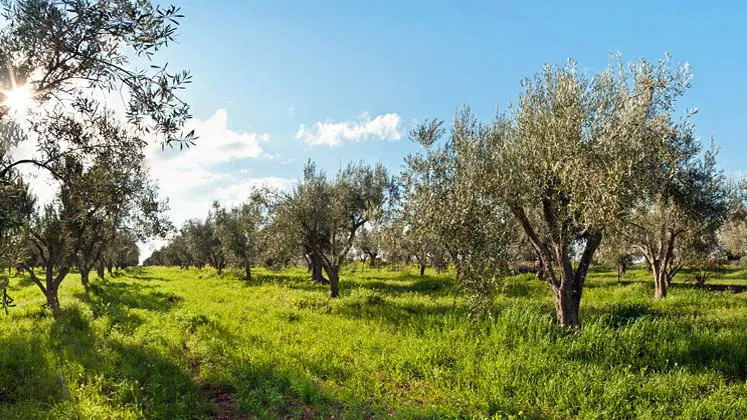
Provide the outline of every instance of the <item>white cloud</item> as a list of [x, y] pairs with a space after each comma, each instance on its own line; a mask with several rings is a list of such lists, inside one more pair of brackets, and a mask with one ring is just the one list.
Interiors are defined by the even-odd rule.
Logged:
[[240, 203], [248, 197], [248, 186], [253, 182], [271, 181], [282, 184], [279, 178], [247, 178], [251, 173], [247, 167], [237, 167], [234, 161], [248, 158], [267, 159], [268, 155], [263, 152], [261, 144], [270, 140], [268, 134], [234, 131], [228, 127], [228, 113], [223, 109], [219, 109], [207, 120], [193, 119], [184, 127], [188, 131], [194, 129], [198, 139], [195, 146], [182, 150], [163, 150], [157, 141], [151, 140], [148, 152], [151, 176], [160, 186], [161, 196], [169, 198], [171, 220], [178, 227], [186, 220], [193, 218], [204, 218], [209, 210], [213, 200], [225, 201], [230, 205]]
[[244, 202], [248, 197], [252, 189], [259, 188], [268, 188], [278, 190], [288, 190], [294, 185], [296, 181], [288, 178], [274, 177], [260, 177], [258, 178], [248, 178], [224, 187], [220, 188], [215, 191], [215, 199], [227, 205], [232, 205]]
[[204, 121], [197, 119], [190, 120], [185, 127], [185, 131], [194, 130], [198, 138], [195, 145], [183, 150], [161, 150], [161, 145], [151, 141], [150, 154], [151, 158], [158, 161], [172, 161], [175, 165], [188, 166], [221, 163], [244, 158], [256, 158], [262, 156], [262, 149], [260, 143], [269, 141], [269, 134], [263, 133], [237, 132], [228, 128], [228, 112], [224, 109], [218, 109], [211, 117]]
[[319, 145], [338, 146], [347, 141], [359, 142], [370, 139], [395, 141], [401, 139], [400, 126], [401, 117], [395, 113], [389, 113], [377, 116], [372, 120], [368, 113], [363, 113], [357, 121], [331, 122], [318, 122], [309, 128], [301, 124], [296, 135], [296, 140], [301, 140], [311, 145]]

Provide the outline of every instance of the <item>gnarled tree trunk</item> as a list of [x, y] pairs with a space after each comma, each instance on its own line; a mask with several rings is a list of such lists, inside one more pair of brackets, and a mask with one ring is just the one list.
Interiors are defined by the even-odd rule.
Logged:
[[251, 264], [249, 261], [245, 261], [244, 265], [245, 271], [245, 275], [244, 280], [249, 281], [251, 281]]
[[100, 279], [103, 280], [105, 279], [105, 266], [103, 262], [99, 262], [96, 267], [97, 274]]
[[325, 266], [325, 270], [329, 278], [329, 298], [339, 298], [339, 268], [332, 267], [328, 270]]
[[576, 326], [580, 325], [579, 316], [580, 303], [582, 294], [580, 288], [573, 281], [564, 286], [558, 287], [551, 285], [553, 294], [558, 324], [562, 326]]
[[90, 268], [86, 267], [80, 267], [79, 269], [81, 278], [81, 282], [84, 287], [88, 288], [88, 287], [90, 283], [89, 278]]
[[45, 296], [47, 301], [46, 306], [54, 310], [58, 310], [60, 306], [58, 294], [59, 286], [69, 271], [69, 267], [61, 267], [55, 277], [54, 272], [54, 267], [52, 264], [48, 264], [43, 267], [45, 274], [44, 282], [37, 278], [33, 270], [33, 267], [28, 267], [27, 270], [31, 279], [40, 289]]
[[655, 287], [655, 298], [658, 299], [665, 298], [667, 295], [667, 286], [668, 288], [666, 270], [659, 268], [654, 268], [653, 272]]
[[522, 207], [513, 207], [512, 211], [520, 223], [535, 251], [540, 261], [540, 269], [539, 276], [549, 284], [553, 295], [558, 325], [564, 327], [580, 327], [579, 312], [583, 288], [588, 270], [592, 261], [592, 257], [601, 242], [602, 236], [601, 231], [588, 231], [581, 236], [585, 241], [584, 249], [577, 267], [573, 270], [570, 246], [562, 230], [563, 226], [558, 226], [549, 203], [544, 203], [544, 217], [548, 225], [560, 229], [555, 233], [543, 238], [535, 230]]
[[312, 282], [319, 284], [329, 284], [330, 281], [325, 278], [323, 274], [323, 260], [321, 256], [316, 252], [312, 252], [310, 255], [311, 266], [312, 278]]

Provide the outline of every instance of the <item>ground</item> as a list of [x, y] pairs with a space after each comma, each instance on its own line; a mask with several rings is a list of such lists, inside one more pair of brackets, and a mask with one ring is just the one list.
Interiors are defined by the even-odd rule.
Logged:
[[243, 282], [239, 272], [216, 276], [211, 269], [133, 268], [104, 281], [94, 278], [87, 293], [74, 273], [64, 281], [61, 293], [62, 310], [55, 316], [42, 307], [42, 294], [28, 280], [14, 279], [11, 294], [19, 305], [0, 317], [0, 418], [221, 418], [572, 418], [747, 418], [747, 298], [745, 272], [730, 271], [711, 282], [730, 286], [700, 289], [689, 286], [687, 272], [680, 276], [668, 299], [654, 302], [651, 281], [645, 271], [633, 271], [618, 281], [614, 272], [598, 270], [590, 274], [581, 307], [582, 329], [567, 332], [554, 326], [549, 289], [529, 274], [510, 278], [497, 298], [493, 317], [483, 320], [470, 317], [450, 275], [431, 272], [421, 279], [415, 270], [357, 269], [342, 273], [342, 298], [330, 301], [323, 286], [312, 285], [305, 270], [274, 272], [257, 269], [253, 283]]

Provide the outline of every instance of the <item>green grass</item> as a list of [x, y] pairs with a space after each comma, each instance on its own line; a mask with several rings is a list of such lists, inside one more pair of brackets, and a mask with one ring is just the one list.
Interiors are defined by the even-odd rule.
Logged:
[[[467, 317], [464, 298], [456, 294], [452, 278], [448, 274], [418, 277], [415, 271], [395, 272], [384, 269], [342, 273], [342, 298], [330, 301], [323, 286], [312, 285], [305, 270], [273, 272], [256, 269], [254, 282], [249, 285], [230, 273], [220, 277], [208, 271], [137, 267], [104, 282], [95, 278], [87, 294], [74, 274], [64, 281], [61, 293], [62, 311], [56, 318], [42, 307], [42, 294], [29, 282], [15, 278], [11, 294], [19, 305], [0, 319], [0, 418], [211, 418], [216, 408], [209, 394], [218, 388], [231, 395], [232, 404], [256, 418], [332, 418], [570, 418], [746, 418], [747, 412], [747, 294], [675, 286], [667, 299], [656, 303], [647, 273], [633, 270], [618, 283], [613, 272], [592, 272], [584, 292], [581, 331], [565, 331], [555, 328], [548, 288], [529, 274], [510, 278], [495, 303], [496, 317], [481, 322]], [[747, 284], [731, 272], [713, 283]]]

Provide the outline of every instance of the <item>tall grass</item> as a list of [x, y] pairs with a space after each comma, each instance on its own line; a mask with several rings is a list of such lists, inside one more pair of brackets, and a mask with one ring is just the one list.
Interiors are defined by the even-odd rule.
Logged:
[[422, 279], [412, 272], [367, 269], [343, 272], [341, 299], [329, 300], [323, 287], [311, 284], [303, 270], [276, 272], [258, 270], [252, 284], [241, 281], [238, 274], [166, 268], [131, 269], [108, 281], [95, 280], [87, 293], [73, 276], [62, 285], [62, 311], [55, 317], [40, 307], [44, 299], [31, 283], [15, 278], [11, 292], [20, 305], [0, 321], [0, 418], [208, 418], [216, 409], [206, 389], [227, 390], [236, 406], [255, 417], [382, 418], [568, 418], [746, 418], [747, 407], [747, 293], [721, 292], [675, 286], [666, 300], [655, 302], [647, 273], [631, 272], [618, 283], [614, 272], [595, 272], [589, 278], [582, 305], [582, 330], [568, 332], [555, 328], [548, 288], [528, 274], [508, 279], [496, 301], [493, 319], [471, 320], [449, 274], [430, 274]]

